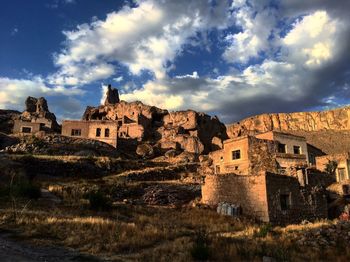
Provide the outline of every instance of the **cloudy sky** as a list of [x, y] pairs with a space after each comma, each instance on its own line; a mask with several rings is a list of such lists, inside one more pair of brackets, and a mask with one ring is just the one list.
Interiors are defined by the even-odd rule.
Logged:
[[60, 118], [79, 118], [87, 105], [99, 105], [105, 85], [109, 83], [118, 88], [122, 99], [127, 101], [140, 100], [145, 103], [172, 110], [185, 110], [189, 108], [215, 115], [225, 122], [229, 123], [250, 115], [266, 112], [284, 112], [317, 110], [350, 104], [350, 0], [233, 0], [146, 0], [142, 1], [102, 0], [2, 0], [0, 6], [0, 108], [23, 110], [25, 97], [30, 96], [44, 96], [48, 99], [50, 108]]

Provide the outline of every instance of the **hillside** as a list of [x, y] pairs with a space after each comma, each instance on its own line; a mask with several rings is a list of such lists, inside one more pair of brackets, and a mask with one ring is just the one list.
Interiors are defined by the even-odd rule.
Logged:
[[240, 134], [242, 135], [248, 133], [249, 131], [258, 132], [264, 132], [272, 130], [291, 131], [300, 131], [298, 130], [307, 131], [334, 130], [350, 130], [350, 106], [330, 110], [314, 112], [306, 112], [284, 113], [263, 114], [250, 117], [238, 122], [228, 125], [227, 130], [229, 137], [235, 137]]
[[307, 138], [308, 143], [312, 144], [327, 153], [336, 153], [350, 150], [350, 106], [330, 110], [314, 112], [279, 113], [258, 115], [247, 118], [240, 121], [226, 126], [227, 130], [227, 135], [231, 138], [243, 135], [259, 133], [274, 130], [278, 130], [304, 136]]

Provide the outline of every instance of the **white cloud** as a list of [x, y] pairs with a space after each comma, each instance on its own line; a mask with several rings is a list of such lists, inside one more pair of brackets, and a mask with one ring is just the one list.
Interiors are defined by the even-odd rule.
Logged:
[[51, 88], [46, 85], [44, 80], [40, 77], [34, 77], [31, 79], [12, 79], [4, 77], [0, 77], [0, 108], [17, 109], [23, 109], [25, 99], [29, 96], [39, 97], [42, 96], [72, 96], [81, 95], [85, 92], [78, 88], [67, 88], [62, 86], [58, 86]]
[[[140, 74], [142, 70], [151, 70], [157, 79], [164, 78], [174, 59], [181, 51], [185, 43], [200, 30], [207, 30], [212, 26], [225, 26], [228, 11], [222, 3], [218, 7], [214, 7], [203, 1], [165, 1], [148, 0], [150, 1], [140, 1], [138, 7], [132, 8], [125, 6], [117, 12], [108, 13], [106, 20], [98, 20], [91, 23], [79, 25], [75, 31], [64, 31], [66, 38], [66, 48], [56, 55], [55, 63], [59, 68], [59, 72], [50, 78], [61, 83], [67, 79], [66, 84], [81, 84], [103, 78], [99, 77], [84, 78], [86, 68], [80, 72], [74, 69], [78, 66], [87, 68], [97, 66], [102, 63], [110, 69], [102, 77], [108, 77], [113, 75], [111, 62], [117, 61], [127, 66], [134, 75]], [[210, 12], [216, 11], [221, 19], [211, 19]]]
[[120, 76], [112, 79], [116, 82], [122, 82], [124, 78], [122, 77], [124, 76]]
[[261, 6], [248, 5], [247, 1], [244, 0], [234, 1], [232, 5], [233, 11], [233, 16], [236, 25], [242, 29], [239, 33], [229, 34], [225, 37], [225, 41], [229, 44], [223, 55], [225, 60], [231, 63], [237, 62], [246, 63], [251, 58], [258, 57], [260, 52], [268, 49], [269, 45], [269, 41], [268, 41], [276, 22], [276, 17], [275, 10], [270, 8], [266, 8], [262, 10], [256, 9], [253, 7], [261, 8]]
[[342, 25], [338, 20], [330, 18], [326, 11], [317, 11], [304, 17], [295, 23], [294, 22], [293, 28], [282, 40], [284, 45], [285, 51], [290, 59], [297, 63], [303, 62], [307, 66], [311, 68], [320, 67], [323, 63], [332, 59], [337, 53], [336, 43], [338, 33], [343, 31]]

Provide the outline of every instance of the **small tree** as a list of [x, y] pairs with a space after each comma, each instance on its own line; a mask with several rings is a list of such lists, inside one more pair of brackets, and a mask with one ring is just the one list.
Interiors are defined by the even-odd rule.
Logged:
[[328, 162], [329, 163], [325, 164], [325, 172], [332, 175], [335, 175], [335, 172], [337, 168], [338, 164], [338, 162], [334, 160], [328, 160]]

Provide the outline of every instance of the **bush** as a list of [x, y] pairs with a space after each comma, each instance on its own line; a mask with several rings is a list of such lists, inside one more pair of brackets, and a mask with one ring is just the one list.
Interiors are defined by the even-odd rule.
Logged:
[[209, 242], [208, 233], [204, 230], [200, 230], [196, 232], [195, 240], [191, 250], [191, 254], [193, 259], [195, 260], [204, 261], [209, 259], [210, 255]]
[[258, 237], [263, 238], [267, 236], [272, 230], [272, 228], [271, 224], [267, 223], [269, 224], [265, 224], [261, 226], [258, 230], [254, 232], [254, 237]]
[[95, 192], [91, 192], [89, 195], [89, 199], [90, 209], [97, 211], [101, 211], [108, 210], [111, 208], [111, 205], [107, 197], [101, 191], [97, 191]]

